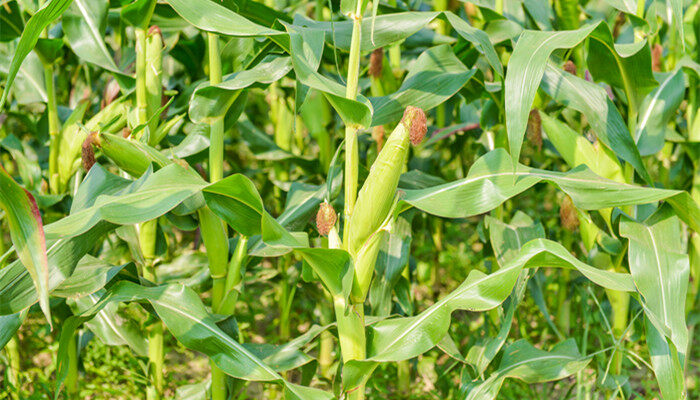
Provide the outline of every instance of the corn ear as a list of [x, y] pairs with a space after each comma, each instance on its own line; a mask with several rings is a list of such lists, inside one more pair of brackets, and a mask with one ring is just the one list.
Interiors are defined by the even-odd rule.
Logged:
[[386, 220], [395, 202], [395, 196], [400, 176], [403, 171], [407, 159], [409, 142], [416, 144], [422, 140], [426, 130], [426, 121], [424, 112], [420, 108], [408, 107], [405, 112], [402, 120], [396, 127], [389, 137], [371, 168], [369, 175], [358, 195], [357, 202], [349, 222], [349, 232], [347, 240], [347, 249], [353, 258], [355, 265], [355, 276], [352, 292], [352, 302], [357, 303], [364, 302], [374, 270], [374, 266], [384, 232], [378, 230]]
[[94, 139], [95, 144], [99, 146], [103, 154], [114, 162], [120, 168], [133, 176], [141, 176], [148, 168], [153, 161], [161, 167], [170, 164], [171, 160], [157, 150], [147, 145], [136, 140], [125, 138], [117, 135], [102, 133]]
[[[147, 114], [149, 118], [160, 108], [162, 100], [162, 53], [163, 43], [160, 29], [156, 26], [152, 26], [149, 30], [146, 40], [146, 79], [147, 102]], [[158, 117], [150, 121], [148, 126], [149, 138], [148, 142], [151, 146], [155, 146], [158, 142], [156, 140], [156, 133], [159, 121]]]
[[89, 132], [95, 131], [108, 132], [112, 133], [120, 130], [126, 125], [126, 115], [130, 102], [124, 97], [112, 102], [96, 114], [86, 123], [84, 129], [80, 127], [78, 123], [67, 125], [60, 137], [58, 161], [59, 186], [64, 187], [68, 184], [69, 180], [76, 171], [80, 164], [76, 162], [80, 157], [83, 144]]

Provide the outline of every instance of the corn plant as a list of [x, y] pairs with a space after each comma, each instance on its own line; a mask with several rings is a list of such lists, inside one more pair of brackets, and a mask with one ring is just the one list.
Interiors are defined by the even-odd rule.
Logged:
[[434, 2], [365, 1], [123, 0], [4, 0], [0, 6], [1, 99], [0, 109], [0, 299], [1, 398], [143, 398], [426, 399], [645, 398], [686, 399], [699, 397], [697, 331], [700, 284], [700, 4], [688, 1], [559, 0]]

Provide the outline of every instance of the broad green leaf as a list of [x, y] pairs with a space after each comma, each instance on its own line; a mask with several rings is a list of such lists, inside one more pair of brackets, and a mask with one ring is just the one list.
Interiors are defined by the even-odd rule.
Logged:
[[[39, 58], [33, 50], [26, 57], [19, 69], [15, 79], [12, 91], [13, 99], [20, 104], [28, 104], [47, 101], [48, 97], [46, 92], [43, 66]], [[11, 65], [11, 57], [12, 53], [7, 53], [3, 50], [0, 54], [0, 71], [4, 74], [9, 74], [9, 68]]]
[[265, 212], [261, 198], [251, 180], [243, 175], [235, 174], [203, 188], [203, 194], [208, 207], [236, 231], [246, 236], [253, 236], [261, 233], [262, 216]]
[[90, 255], [86, 255], [77, 264], [72, 274], [50, 293], [57, 297], [76, 298], [83, 297], [94, 293], [102, 288], [117, 274], [130, 264], [116, 265], [112, 265]]
[[251, 69], [233, 73], [224, 77], [222, 83], [212, 86], [207, 83], [201, 84], [194, 92], [189, 107], [189, 116], [195, 123], [210, 123], [214, 120], [223, 117], [244, 88], [260, 83], [267, 84], [277, 81], [286, 75], [291, 69], [290, 57], [277, 57], [265, 60]]
[[352, 261], [349, 254], [346, 251], [338, 249], [308, 248], [304, 249], [296, 249], [295, 252], [303, 258], [319, 277], [324, 285], [331, 295], [335, 297], [339, 296], [347, 299], [350, 293], [353, 277]]
[[663, 208], [641, 224], [623, 216], [620, 225], [620, 235], [629, 239], [628, 259], [631, 273], [638, 291], [644, 299], [645, 311], [649, 320], [655, 325], [658, 332], [670, 338], [680, 353], [685, 353], [688, 342], [688, 330], [686, 324], [684, 310], [689, 281], [690, 269], [688, 255], [684, 252], [681, 240], [682, 236], [680, 220], [667, 208]]
[[20, 36], [24, 28], [24, 21], [17, 1], [8, 1], [3, 3], [3, 6], [0, 10], [0, 20], [3, 23], [4, 29], [0, 30], [0, 42], [10, 41]]
[[120, 13], [120, 16], [123, 21], [129, 25], [142, 29], [147, 29], [157, 2], [156, 0], [134, 0], [129, 3], [122, 6]]
[[603, 23], [592, 33], [588, 43], [587, 66], [594, 79], [603, 81], [613, 86], [623, 89], [628, 97], [627, 100], [629, 107], [637, 108], [643, 98], [658, 84], [653, 76], [651, 66], [651, 55], [648, 43], [644, 41], [628, 44], [616, 44], [607, 25]]
[[[550, 63], [546, 67], [542, 81], [542, 89], [557, 102], [581, 112], [585, 116], [593, 131], [600, 141], [610, 148], [617, 156], [630, 163], [647, 182], [652, 181], [642, 161], [639, 150], [618, 110], [612, 102], [603, 88], [591, 82], [584, 80], [555, 67]], [[593, 164], [586, 164], [592, 168]]]
[[[76, 266], [86, 253], [94, 249], [96, 243], [108, 232], [116, 228], [113, 224], [101, 222], [85, 233], [68, 239], [51, 240], [47, 241], [47, 256], [49, 268], [49, 291], [55, 290], [65, 279], [72, 275]], [[37, 293], [30, 276], [19, 260], [0, 270], [0, 315], [11, 314], [23, 310], [37, 302], [38, 298]], [[92, 206], [100, 195], [113, 195], [122, 191], [130, 185], [131, 181], [105, 171], [99, 164], [95, 164], [83, 181], [73, 199], [71, 212], [77, 212]]]
[[74, 53], [84, 60], [116, 74], [126, 77], [119, 69], [115, 63], [112, 55], [104, 41], [104, 33], [106, 29], [109, 1], [105, 0], [92, 1], [82, 0], [74, 0], [70, 6], [62, 16], [62, 25], [65, 37]]
[[645, 328], [647, 345], [649, 349], [652, 367], [658, 383], [662, 395], [664, 399], [682, 399], [687, 398], [685, 388], [683, 368], [677, 350], [655, 326], [649, 319], [645, 318]]
[[352, 125], [364, 127], [370, 127], [372, 116], [372, 106], [368, 99], [359, 94], [356, 101], [346, 98], [346, 87], [342, 84], [327, 77], [317, 72], [323, 48], [323, 31], [302, 28], [294, 25], [286, 25], [290, 40], [290, 51], [292, 59], [292, 63], [298, 81], [309, 87], [321, 91], [341, 117], [346, 125]]
[[[127, 345], [138, 355], [144, 357], [148, 355], [148, 344], [145, 335], [138, 328], [135, 323], [118, 314], [118, 304], [114, 303], [110, 303], [100, 310], [93, 319], [85, 323], [88, 329], [94, 333], [100, 341], [109, 346], [116, 346]], [[67, 300], [68, 305], [71, 307], [75, 314], [79, 314], [85, 311], [98, 302], [105, 292], [104, 290], [100, 290], [82, 297]]]
[[[49, 280], [48, 287], [50, 292], [56, 288], [67, 278], [71, 275], [75, 267], [86, 253], [94, 249], [96, 243], [103, 238], [104, 234], [114, 229], [114, 225], [102, 222], [83, 234], [74, 237], [47, 242], [47, 254], [49, 269]], [[32, 279], [19, 260], [0, 270], [0, 315], [14, 314], [26, 309], [36, 303], [39, 298]]]
[[427, 50], [420, 55], [409, 69], [408, 73], [401, 86], [397, 91], [386, 96], [370, 98], [373, 107], [372, 126], [384, 125], [400, 120], [406, 107], [410, 106], [419, 107], [426, 111], [431, 109], [444, 102], [460, 90], [475, 73], [475, 70], [470, 70], [465, 67], [454, 54], [449, 45], [441, 45]]
[[674, 117], [684, 97], [685, 91], [685, 79], [680, 68], [674, 72], [663, 75], [659, 86], [652, 91], [642, 102], [640, 106], [639, 117], [635, 137], [639, 150], [642, 155], [650, 155], [659, 152], [663, 146], [667, 125]]
[[26, 317], [26, 311], [21, 313], [12, 314], [6, 315], [0, 315], [0, 350], [12, 339], [23, 323]]
[[199, 192], [207, 184], [197, 173], [178, 164], [171, 164], [152, 174], [145, 174], [128, 188], [116, 195], [104, 194], [97, 197], [91, 206], [71, 214], [48, 226], [46, 230], [47, 238], [56, 239], [74, 236], [84, 233], [101, 221], [107, 221], [115, 224], [126, 225], [138, 223], [151, 220], [171, 210], [187, 199]]
[[610, 153], [605, 147], [599, 146], [595, 146], [585, 137], [572, 130], [568, 125], [541, 112], [540, 114], [543, 130], [558, 152], [569, 166], [573, 168], [583, 164], [598, 175], [604, 178], [619, 182], [625, 182], [624, 174], [621, 166], [615, 155]]
[[405, 360], [415, 357], [431, 349], [440, 342], [449, 329], [452, 312], [456, 310], [485, 311], [496, 307], [506, 299], [516, 284], [523, 268], [548, 267], [574, 268], [598, 285], [620, 291], [635, 291], [634, 284], [629, 274], [601, 270], [584, 263], [572, 256], [570, 252], [558, 243], [543, 239], [535, 239], [524, 245], [518, 254], [498, 270], [488, 275], [474, 269], [459, 287], [416, 316], [385, 319], [371, 326], [368, 335], [368, 360], [348, 362], [351, 368], [347, 385], [359, 383], [368, 376], [378, 363]]
[[508, 63], [508, 69], [505, 80], [505, 108], [509, 147], [510, 153], [514, 164], [518, 161], [530, 110], [549, 58], [553, 51], [558, 49], [575, 47], [594, 31], [601, 23], [587, 25], [577, 30], [548, 32], [526, 30], [520, 36]]
[[644, 204], [666, 199], [674, 208], [679, 217], [694, 229], [700, 229], [700, 209], [685, 191], [651, 188], [615, 182], [599, 177], [583, 166], [578, 167], [566, 172], [559, 172], [537, 169], [519, 165], [514, 173], [507, 153], [502, 149], [496, 149], [484, 155], [475, 162], [469, 172], [467, 178], [425, 189], [413, 190], [405, 190], [405, 195], [402, 200], [421, 210], [434, 215], [450, 218], [461, 218], [484, 213], [493, 209], [508, 199], [526, 190], [541, 181], [547, 181], [555, 184], [570, 196], [578, 209], [591, 210], [635, 204]]
[[392, 302], [392, 292], [407, 265], [409, 260], [411, 240], [412, 240], [411, 227], [412, 215], [405, 214], [401, 214], [391, 223], [380, 248], [375, 265], [375, 276], [372, 282], [369, 293], [369, 298], [372, 309], [372, 314], [379, 316], [387, 316], [391, 314]]
[[538, 238], [545, 238], [544, 228], [541, 223], [535, 223], [528, 215], [521, 211], [517, 211], [516, 213], [508, 224], [490, 216], [486, 216], [484, 222], [489, 231], [489, 239], [499, 265], [502, 266], [515, 256], [526, 242]]
[[591, 357], [584, 357], [579, 352], [574, 339], [569, 339], [556, 345], [548, 352], [536, 348], [522, 338], [506, 348], [498, 369], [486, 380], [471, 388], [466, 397], [469, 400], [494, 400], [506, 378], [516, 378], [530, 384], [552, 381], [562, 379], [574, 374], [581, 370], [591, 361]]
[[41, 215], [33, 196], [13, 180], [4, 168], [0, 165], [0, 208], [6, 213], [4, 218], [9, 226], [10, 236], [20, 262], [22, 263], [31, 277], [38, 294], [40, 306], [50, 326], [52, 323], [49, 302], [49, 265], [47, 257], [47, 249], [44, 228]]
[[180, 16], [191, 24], [200, 29], [205, 31], [219, 33], [231, 36], [254, 36], [277, 35], [285, 34], [279, 31], [256, 24], [223, 6], [214, 1], [206, 0], [165, 0]]
[[[477, 50], [484, 55], [489, 63], [499, 75], [503, 76], [503, 68], [496, 52], [487, 35], [482, 31], [473, 27], [466, 21], [451, 12], [432, 12], [404, 12], [381, 15], [374, 18], [365, 18], [362, 22], [362, 32], [373, 32], [373, 35], [363, 34], [361, 38], [361, 52], [370, 51], [399, 42], [417, 33], [437, 18], [445, 18], [453, 27], [458, 34], [473, 44]], [[296, 15], [294, 23], [295, 25], [308, 27], [324, 31], [326, 36], [326, 41], [346, 51], [350, 49], [352, 33], [352, 20], [335, 22], [315, 21], [307, 19], [300, 15]]]
[[622, 291], [634, 291], [634, 285], [630, 274], [616, 273], [598, 269], [582, 262], [575, 258], [560, 244], [544, 239], [535, 239], [524, 245], [519, 253], [515, 256], [500, 269], [488, 275], [476, 270], [472, 271], [461, 285], [455, 290], [418, 315], [412, 317], [387, 319], [379, 322], [370, 328], [372, 332], [368, 345], [368, 359], [375, 361], [397, 361], [414, 357], [428, 350], [437, 344], [443, 337], [450, 325], [450, 314], [456, 310], [483, 311], [491, 309], [502, 303], [511, 292], [522, 268], [550, 267], [575, 268], [593, 282], [604, 287]]
[[41, 33], [47, 26], [58, 18], [71, 4], [72, 0], [49, 0], [29, 19], [23, 31], [14, 55], [10, 64], [7, 79], [0, 100], [0, 110], [2, 110], [14, 80], [18, 72], [23, 61], [32, 50], [37, 42]]
[[148, 288], [125, 281], [115, 285], [93, 306], [78, 316], [70, 318], [63, 324], [58, 355], [57, 391], [67, 375], [67, 361], [68, 341], [80, 325], [91, 319], [108, 304], [118, 302], [148, 301], [171, 333], [184, 345], [190, 349], [204, 353], [220, 368], [227, 374], [243, 380], [276, 382], [284, 385], [288, 396], [294, 399], [332, 399], [331, 395], [322, 391], [289, 383], [271, 367], [267, 365], [252, 353], [221, 330], [216, 324], [216, 320], [207, 312], [197, 294], [190, 289], [179, 285], [168, 285]]

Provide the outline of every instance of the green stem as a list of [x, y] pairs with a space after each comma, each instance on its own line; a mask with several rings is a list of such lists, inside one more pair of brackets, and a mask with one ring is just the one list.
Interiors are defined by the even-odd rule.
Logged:
[[[212, 297], [212, 308], [215, 313], [219, 313], [225, 293], [226, 283], [228, 252], [227, 234], [225, 224], [207, 208], [206, 212], [200, 212], [200, 226], [203, 237], [210, 237], [210, 241], [204, 240], [210, 264], [210, 272], [213, 280]], [[209, 172], [211, 182], [217, 182], [223, 178], [224, 132], [224, 119], [220, 118], [210, 124]], [[222, 70], [219, 49], [219, 40], [217, 34], [207, 33], [209, 60], [209, 76], [210, 84], [214, 85], [220, 83], [222, 79]], [[226, 400], [227, 394], [226, 375], [210, 360], [212, 375], [211, 392], [213, 400]], [[202, 223], [202, 215], [207, 219], [207, 223]]]
[[[6, 355], [8, 359], [8, 380], [11, 386], [18, 390], [19, 387], [19, 373], [21, 365], [20, 364], [19, 343], [17, 335], [14, 335], [8, 342], [5, 347]], [[16, 391], [19, 393], [19, 390]]]
[[44, 68], [45, 85], [47, 94], [47, 103], [48, 121], [50, 141], [49, 146], [49, 186], [52, 193], [57, 194], [62, 190], [59, 188], [58, 161], [58, 157], [60, 141], [60, 124], [57, 109], [56, 93], [54, 79], [54, 69], [53, 64], [45, 63]]
[[[224, 121], [222, 117], [211, 123], [210, 128], [210, 142], [209, 157], [210, 179], [212, 183], [223, 179], [223, 161], [224, 145], [223, 141], [224, 131]], [[215, 85], [221, 83], [222, 77], [221, 62], [220, 58], [218, 36], [212, 33], [208, 33], [209, 63], [209, 76], [210, 84]]]
[[[148, 373], [150, 382], [147, 391], [147, 399], [152, 400], [156, 400], [161, 398], [163, 383], [163, 329], [162, 322], [156, 318], [152, 318], [147, 322], [148, 339], [148, 356], [149, 360], [148, 369]], [[139, 242], [142, 254], [145, 260], [142, 270], [142, 275], [144, 279], [157, 284], [156, 268], [154, 262], [156, 251], [156, 234], [159, 220], [155, 219], [139, 224]]]
[[[340, 296], [334, 298], [334, 305], [338, 330], [339, 339], [343, 363], [353, 360], [362, 360], [366, 358], [366, 340], [364, 322], [364, 308], [363, 304], [347, 304], [344, 298]], [[365, 384], [352, 389], [347, 395], [347, 400], [360, 400], [364, 399]]]
[[76, 399], [78, 395], [78, 360], [77, 339], [77, 335], [74, 334], [70, 339], [68, 347], [68, 370], [65, 381], [66, 393], [69, 399]]
[[136, 90], [137, 120], [139, 125], [147, 123], [148, 117], [148, 94], [146, 82], [146, 71], [147, 67], [146, 56], [146, 31], [142, 28], [135, 28], [136, 50]]
[[[154, 91], [156, 86], [160, 87], [160, 76], [154, 77], [153, 72], [149, 73], [147, 66], [147, 54], [149, 53], [147, 44], [146, 31], [141, 28], [135, 28], [136, 50], [136, 93], [137, 121], [139, 125], [147, 123], [149, 110], [156, 105], [149, 106], [149, 100], [154, 101], [149, 95], [149, 88]], [[154, 318], [149, 321], [147, 326], [148, 336], [148, 354], [149, 362], [148, 366], [149, 384], [147, 391], [147, 400], [157, 400], [161, 398], [163, 385], [163, 326], [160, 320]], [[157, 285], [156, 271], [154, 261], [156, 254], [156, 235], [159, 221], [155, 219], [140, 224], [138, 233], [141, 251], [145, 261], [142, 270], [143, 278]], [[160, 105], [160, 97], [156, 100]], [[158, 83], [152, 81], [158, 79]]]
[[[328, 379], [332, 379], [331, 370], [333, 362], [333, 357], [332, 353], [334, 344], [333, 334], [326, 330], [321, 333], [320, 338], [318, 361], [322, 376]], [[330, 308], [322, 304], [319, 304], [320, 317], [322, 325], [327, 325], [333, 322], [332, 320], [333, 316]], [[331, 297], [325, 290], [324, 292], [325, 297], [329, 303], [333, 301]]]

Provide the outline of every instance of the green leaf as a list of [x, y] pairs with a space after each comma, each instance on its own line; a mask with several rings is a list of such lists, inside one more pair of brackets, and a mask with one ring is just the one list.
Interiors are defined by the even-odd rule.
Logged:
[[429, 350], [439, 343], [448, 331], [451, 321], [451, 315], [454, 310], [485, 311], [496, 307], [506, 299], [516, 284], [523, 268], [546, 267], [574, 268], [596, 284], [619, 291], [635, 291], [634, 284], [629, 274], [612, 272], [598, 269], [582, 262], [572, 256], [570, 252], [558, 243], [543, 239], [535, 239], [525, 244], [517, 255], [498, 270], [489, 275], [477, 270], [472, 270], [460, 286], [418, 315], [410, 317], [385, 319], [371, 326], [368, 335], [368, 360], [347, 362], [351, 368], [346, 382], [350, 388], [368, 377], [378, 363], [406, 360], [417, 356]]
[[426, 111], [431, 109], [444, 102], [458, 92], [477, 71], [467, 69], [454, 54], [452, 48], [446, 44], [428, 49], [422, 53], [411, 66], [400, 88], [395, 92], [386, 96], [370, 98], [374, 110], [372, 118], [372, 126], [384, 125], [400, 120], [406, 107], [410, 106], [419, 107]]
[[556, 345], [548, 352], [536, 348], [523, 339], [521, 339], [508, 346], [505, 351], [498, 369], [486, 380], [471, 388], [465, 399], [472, 400], [490, 400], [495, 399], [502, 385], [506, 378], [514, 378], [519, 379], [529, 384], [559, 380], [574, 374], [581, 370], [590, 362], [592, 357], [584, 357], [579, 352], [574, 339], [569, 339]]
[[[46, 102], [48, 98], [45, 87], [44, 72], [43, 66], [35, 51], [31, 51], [20, 66], [14, 82], [12, 93], [14, 100], [19, 104], [28, 104], [40, 102]], [[11, 53], [8, 53], [3, 50], [0, 54], [0, 72], [9, 76], [9, 68], [11, 65]]]
[[543, 239], [535, 239], [524, 245], [518, 254], [500, 269], [488, 275], [474, 269], [458, 288], [421, 313], [412, 317], [386, 319], [370, 327], [372, 334], [368, 335], [368, 360], [381, 362], [396, 361], [412, 358], [427, 351], [437, 344], [448, 330], [450, 323], [450, 314], [456, 310], [483, 311], [494, 308], [503, 302], [511, 292], [523, 268], [540, 267], [551, 267], [574, 268], [598, 285], [620, 291], [634, 291], [634, 285], [629, 274], [611, 272], [595, 268], [576, 259], [561, 244]]
[[326, 288], [332, 296], [346, 298], [349, 296], [353, 278], [353, 274], [352, 261], [349, 254], [345, 250], [335, 249], [310, 248], [304, 249], [296, 249], [295, 252], [303, 258], [319, 277]]
[[391, 223], [380, 248], [375, 267], [375, 277], [372, 281], [369, 293], [369, 297], [373, 315], [382, 316], [387, 316], [391, 314], [392, 302], [392, 292], [408, 263], [410, 255], [410, 247], [412, 239], [411, 230], [411, 225], [412, 215], [401, 214]]
[[251, 69], [233, 73], [224, 77], [222, 83], [212, 86], [208, 83], [204, 83], [195, 89], [189, 107], [189, 116], [195, 123], [210, 123], [216, 119], [223, 118], [230, 107], [238, 97], [243, 89], [259, 83], [268, 84], [277, 81], [286, 75], [291, 69], [290, 57], [277, 57], [265, 60]]
[[104, 33], [106, 28], [109, 2], [105, 0], [94, 1], [80, 0], [75, 0], [62, 16], [62, 25], [65, 37], [74, 53], [79, 57], [102, 68], [126, 77], [119, 69], [115, 63], [111, 53], [104, 41]]
[[648, 43], [644, 41], [628, 44], [616, 44], [609, 29], [607, 24], [601, 24], [591, 35], [588, 45], [587, 66], [594, 79], [603, 81], [613, 86], [623, 89], [628, 97], [628, 106], [636, 109], [639, 105], [642, 98], [658, 85], [652, 74], [651, 63], [651, 54]]
[[138, 223], [151, 220], [171, 210], [184, 201], [199, 192], [207, 183], [195, 172], [175, 164], [171, 164], [152, 174], [146, 173], [139, 180], [135, 181], [126, 189], [117, 195], [104, 194], [97, 197], [91, 206], [71, 214], [48, 226], [46, 230], [47, 238], [56, 239], [74, 236], [86, 232], [100, 221], [107, 221], [115, 224], [126, 225]]
[[[640, 153], [621, 115], [602, 87], [575, 76], [555, 67], [550, 63], [546, 67], [542, 81], [542, 89], [557, 102], [580, 112], [584, 115], [598, 139], [613, 151], [618, 156], [632, 165], [647, 183], [652, 181], [642, 161]], [[587, 164], [590, 168], [594, 168], [592, 164]]]
[[426, 189], [406, 190], [402, 200], [430, 214], [450, 218], [461, 218], [484, 213], [493, 209], [508, 199], [526, 190], [541, 181], [547, 181], [555, 184], [570, 196], [578, 209], [591, 210], [635, 204], [646, 204], [665, 199], [672, 205], [680, 218], [694, 229], [700, 229], [700, 209], [686, 191], [650, 188], [616, 182], [599, 177], [583, 166], [578, 167], [566, 172], [559, 172], [537, 169], [519, 165], [515, 173], [504, 149], [496, 149], [479, 158], [472, 166], [466, 178]]
[[213, 1], [207, 0], [165, 0], [180, 16], [191, 24], [200, 29], [205, 31], [218, 33], [231, 36], [252, 36], [281, 35], [285, 33], [256, 24], [223, 6]]
[[587, 25], [577, 30], [548, 32], [526, 30], [520, 36], [508, 63], [508, 69], [505, 80], [505, 105], [506, 121], [510, 153], [514, 164], [518, 161], [529, 114], [538, 88], [546, 67], [547, 61], [554, 50], [558, 49], [575, 47], [596, 29], [601, 23]]
[[640, 106], [638, 125], [635, 133], [635, 137], [639, 150], [642, 155], [650, 155], [658, 152], [663, 148], [667, 124], [674, 118], [683, 99], [685, 94], [685, 79], [680, 68], [674, 72], [663, 75], [659, 86], [652, 91], [642, 102]]
[[645, 326], [647, 346], [648, 346], [652, 365], [661, 393], [664, 399], [682, 399], [686, 398], [683, 368], [677, 350], [667, 340], [665, 336], [656, 329], [654, 324], [649, 319], [645, 318]]
[[12, 339], [23, 323], [26, 317], [26, 312], [22, 312], [24, 313], [20, 313], [5, 315], [0, 315], [0, 350]]
[[600, 146], [595, 146], [585, 137], [577, 133], [564, 123], [551, 117], [544, 113], [540, 112], [543, 130], [558, 152], [569, 166], [573, 168], [580, 165], [584, 165], [600, 176], [614, 181], [621, 182], [625, 181], [624, 173], [618, 159], [606, 147]]
[[688, 329], [686, 323], [684, 310], [688, 288], [690, 268], [688, 254], [683, 250], [680, 220], [671, 213], [669, 208], [664, 207], [641, 224], [624, 216], [620, 223], [620, 235], [629, 239], [628, 259], [631, 273], [638, 291], [643, 296], [646, 316], [655, 326], [658, 332], [670, 338], [674, 345], [681, 353], [685, 353], [688, 343]]
[[321, 91], [341, 117], [346, 125], [355, 125], [363, 127], [369, 127], [372, 119], [372, 106], [368, 99], [359, 94], [356, 101], [346, 98], [346, 89], [344, 85], [321, 74], [316, 71], [320, 62], [323, 49], [323, 31], [302, 28], [294, 25], [286, 25], [290, 38], [290, 52], [295, 73], [298, 81], [309, 87]]
[[[127, 345], [138, 355], [144, 357], [148, 355], [148, 344], [145, 336], [132, 321], [126, 319], [118, 314], [118, 304], [114, 303], [110, 303], [100, 310], [92, 320], [86, 322], [87, 328], [91, 331], [105, 344], [111, 346], [116, 346]], [[103, 289], [79, 298], [72, 299], [68, 299], [67, 302], [75, 314], [80, 314], [96, 304], [105, 292]]]
[[135, 0], [121, 7], [120, 18], [129, 25], [142, 29], [146, 29], [148, 26], [155, 8], [157, 1], [155, 0]]
[[323, 391], [292, 384], [283, 379], [273, 368], [267, 365], [247, 349], [225, 333], [216, 325], [216, 321], [206, 310], [195, 292], [181, 285], [168, 285], [148, 288], [125, 281], [115, 285], [93, 306], [78, 316], [69, 318], [64, 324], [62, 329], [58, 354], [57, 391], [67, 375], [67, 359], [68, 343], [77, 328], [83, 323], [91, 319], [108, 304], [116, 302], [149, 301], [160, 318], [177, 340], [190, 349], [204, 353], [220, 368], [229, 375], [243, 380], [276, 382], [284, 385], [288, 396], [295, 399], [332, 399], [331, 395]]
[[13, 180], [4, 168], [0, 165], [0, 208], [4, 210], [6, 222], [9, 226], [10, 236], [18, 257], [31, 277], [39, 297], [40, 306], [49, 324], [52, 325], [49, 301], [49, 265], [47, 257], [47, 250], [41, 214], [32, 195]]
[[[456, 32], [466, 40], [472, 43], [479, 52], [485, 55], [486, 59], [498, 75], [503, 76], [503, 68], [496, 52], [487, 35], [482, 31], [473, 27], [466, 21], [451, 12], [406, 12], [385, 14], [372, 18], [365, 18], [362, 22], [362, 32], [373, 32], [373, 35], [362, 34], [360, 47], [362, 52], [370, 51], [399, 42], [417, 33], [438, 17], [444, 18], [452, 25]], [[300, 15], [295, 15], [294, 25], [308, 27], [324, 31], [328, 42], [341, 49], [348, 51], [350, 47], [352, 34], [352, 20], [330, 22], [310, 20]]]
[[85, 255], [77, 264], [71, 276], [66, 279], [57, 287], [53, 290], [51, 294], [58, 297], [75, 298], [83, 297], [92, 294], [101, 289], [115, 276], [123, 269], [131, 264], [112, 265], [105, 262], [90, 255]]
[[30, 18], [25, 27], [14, 55], [10, 64], [7, 78], [0, 102], [0, 110], [2, 110], [14, 80], [18, 72], [23, 61], [32, 50], [37, 42], [41, 33], [47, 26], [58, 18], [68, 7], [73, 0], [51, 0], [47, 2]]
[[516, 212], [509, 224], [487, 215], [484, 220], [485, 224], [489, 231], [489, 239], [499, 265], [502, 266], [513, 258], [517, 254], [524, 244], [534, 239], [541, 238], [545, 238], [544, 228], [541, 223], [535, 223], [528, 215], [521, 211]]
[[[93, 250], [98, 240], [115, 227], [111, 224], [102, 222], [83, 234], [71, 238], [52, 241], [47, 241], [47, 256], [49, 268], [49, 280], [48, 287], [50, 292], [58, 287], [66, 278], [70, 276], [81, 258], [89, 251]], [[0, 315], [14, 314], [28, 308], [37, 302], [39, 297], [31, 277], [19, 260], [0, 270]]]
[[208, 207], [236, 231], [246, 236], [261, 234], [262, 217], [265, 212], [261, 198], [251, 180], [243, 175], [235, 174], [207, 186], [203, 190], [204, 197]]

